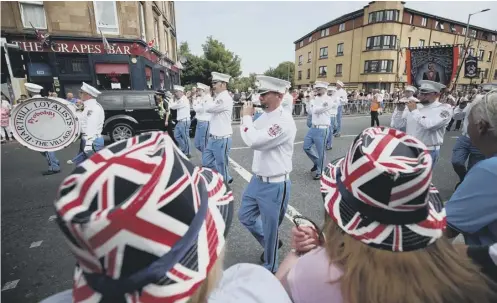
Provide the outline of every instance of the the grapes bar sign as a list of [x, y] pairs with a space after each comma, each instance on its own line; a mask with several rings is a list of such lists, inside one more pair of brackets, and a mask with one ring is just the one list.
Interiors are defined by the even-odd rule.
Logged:
[[59, 101], [45, 98], [35, 98], [22, 103], [15, 108], [12, 113], [10, 122], [13, 127], [13, 134], [18, 141], [25, 146], [33, 150], [44, 152], [45, 151], [56, 151], [68, 146], [78, 138], [80, 129], [78, 120], [74, 110], [69, 107], [73, 105], [65, 105]]
[[[64, 53], [84, 53], [101, 54], [105, 54], [104, 48], [102, 42], [94, 42], [86, 41], [82, 42], [78, 41], [57, 41], [49, 48], [45, 47], [41, 42], [37, 41], [12, 41], [12, 43], [17, 45], [23, 50], [29, 52], [46, 52], [48, 51]], [[132, 51], [133, 43], [111, 43], [111, 48], [108, 52], [108, 54], [116, 54], [131, 55]]]

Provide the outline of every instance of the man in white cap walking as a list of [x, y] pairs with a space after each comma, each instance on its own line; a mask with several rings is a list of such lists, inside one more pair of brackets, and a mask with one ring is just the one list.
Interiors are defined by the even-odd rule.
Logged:
[[[330, 115], [330, 111], [335, 104], [332, 99], [332, 98], [327, 95], [327, 89], [330, 83], [319, 81], [315, 82], [315, 88], [317, 92], [317, 95], [314, 100], [311, 108], [309, 109], [312, 115], [312, 125], [304, 139], [303, 148], [308, 157], [313, 161], [313, 166], [310, 172], [316, 172], [313, 180], [320, 180], [325, 164], [325, 146], [328, 132], [331, 120]], [[311, 147], [315, 146], [315, 150]], [[333, 98], [337, 98], [334, 95]]]
[[209, 135], [209, 125], [211, 117], [211, 114], [206, 112], [205, 107], [207, 104], [212, 102], [212, 98], [210, 94], [210, 87], [206, 85], [201, 83], [197, 83], [197, 90], [198, 96], [193, 103], [193, 109], [195, 110], [197, 122], [196, 127], [194, 142], [196, 148], [202, 153], [204, 152], [207, 142]]
[[286, 81], [271, 77], [261, 75], [257, 77], [261, 103], [265, 107], [265, 111], [256, 122], [252, 120], [253, 107], [251, 102], [247, 102], [243, 107], [242, 114], [242, 122], [240, 126], [241, 137], [247, 146], [254, 150], [252, 169], [254, 174], [243, 194], [238, 216], [240, 221], [252, 234], [264, 248], [264, 253], [261, 259], [264, 263], [264, 267], [273, 273], [277, 272], [278, 264], [278, 249], [281, 245], [278, 239], [278, 228], [284, 217], [289, 199], [291, 184], [289, 175], [292, 170], [292, 159], [297, 128], [291, 113], [283, 108], [282, 103], [286, 89]]
[[189, 130], [191, 122], [190, 117], [190, 106], [188, 98], [184, 94], [184, 86], [174, 85], [173, 88], [175, 96], [175, 100], [169, 104], [170, 109], [177, 110], [177, 122], [174, 131], [174, 136], [176, 140], [181, 151], [189, 158], [191, 158], [190, 143], [189, 134]]
[[233, 130], [231, 124], [232, 120], [233, 100], [228, 91], [227, 88], [231, 76], [216, 72], [212, 72], [212, 85], [215, 95], [214, 100], [206, 104], [205, 108], [206, 112], [212, 114], [211, 118], [208, 143], [202, 155], [202, 165], [209, 168], [217, 170], [224, 178], [224, 181], [230, 183], [233, 181], [228, 170], [228, 159], [231, 147]]
[[334, 135], [338, 138], [341, 134], [342, 118], [343, 110], [343, 106], [347, 104], [348, 102], [347, 93], [344, 88], [344, 84], [342, 81], [338, 80], [336, 82], [336, 86], [337, 90], [335, 94], [333, 95], [336, 97], [340, 104], [337, 111], [336, 122], [336, 127], [334, 131]]
[[[55, 157], [55, 152], [41, 152], [41, 153], [46, 159], [49, 167], [48, 171], [43, 172], [42, 174], [45, 175], [51, 175], [56, 174], [60, 172], [60, 164], [59, 160]], [[32, 98], [42, 98], [41, 94], [40, 93], [43, 88], [42, 86], [32, 83], [26, 83], [24, 84], [29, 96]]]
[[395, 127], [396, 120], [397, 121], [398, 121], [402, 119], [407, 119], [407, 115], [408, 113], [409, 112], [405, 111], [406, 105], [409, 101], [413, 101], [417, 103], [420, 101], [416, 98], [414, 96], [417, 90], [416, 87], [408, 85], [404, 90], [404, 94], [402, 98], [398, 101], [395, 107], [393, 114], [392, 114], [390, 127], [395, 128], [402, 131], [406, 132], [405, 121], [399, 128]]
[[443, 142], [446, 127], [450, 121], [452, 116], [452, 110], [449, 105], [440, 103], [438, 100], [445, 85], [437, 82], [426, 80], [420, 80], [419, 95], [420, 102], [418, 103], [414, 100], [410, 100], [407, 104], [407, 108], [404, 110], [406, 118], [392, 117], [392, 124], [396, 129], [406, 126], [406, 133], [417, 138], [427, 146], [429, 152], [432, 157], [434, 167], [438, 160], [441, 146]]

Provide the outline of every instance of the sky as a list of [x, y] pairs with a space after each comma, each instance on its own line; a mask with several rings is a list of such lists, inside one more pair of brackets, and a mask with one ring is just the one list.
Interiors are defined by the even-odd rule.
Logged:
[[[262, 73], [270, 67], [276, 67], [281, 61], [294, 61], [295, 48], [293, 42], [310, 32], [319, 26], [345, 14], [363, 8], [369, 1], [326, 2], [314, 1], [298, 1], [294, 2], [282, 1], [261, 2], [253, 1], [207, 1], [203, 2], [191, 1], [176, 1], [176, 22], [178, 42], [187, 41], [192, 52], [197, 55], [203, 54], [201, 46], [209, 35], [222, 42], [230, 50], [241, 57], [241, 64], [244, 77], [251, 73]], [[406, 1], [406, 7], [431, 14], [466, 23], [469, 13], [488, 8], [492, 10], [471, 17], [471, 24], [497, 31], [497, 1]]]

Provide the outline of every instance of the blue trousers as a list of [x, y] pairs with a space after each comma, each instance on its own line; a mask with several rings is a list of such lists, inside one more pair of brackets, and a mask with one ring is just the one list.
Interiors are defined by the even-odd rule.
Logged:
[[197, 150], [199, 150], [202, 154], [205, 149], [209, 136], [209, 121], [202, 121], [198, 120], [197, 122], [195, 135], [194, 139], [194, 143]]
[[262, 112], [255, 112], [253, 117], [253, 121], [257, 120], [262, 114]]
[[290, 180], [278, 183], [271, 183], [265, 182], [254, 175], [250, 181], [242, 196], [240, 208], [238, 212], [239, 221], [244, 225], [264, 248], [264, 267], [275, 274], [278, 268], [278, 229], [284, 217], [288, 203], [290, 194], [291, 184]]
[[174, 130], [174, 136], [178, 144], [179, 149], [187, 156], [191, 155], [190, 149], [189, 130], [191, 122], [192, 121], [184, 119], [177, 122], [177, 123]]
[[232, 143], [232, 138], [216, 139], [209, 137], [207, 145], [202, 155], [202, 166], [215, 170], [221, 174], [226, 182], [228, 182], [232, 179], [229, 173], [228, 168], [228, 159]]
[[313, 127], [312, 126], [312, 114], [308, 114], [307, 117], [306, 124], [308, 127], [309, 128]]
[[[325, 158], [325, 145], [328, 133], [328, 128], [323, 129], [319, 128], [310, 128], [304, 139], [303, 148], [305, 152], [310, 159], [317, 168], [316, 175], [321, 175], [324, 166]], [[311, 147], [315, 146], [315, 150]]]
[[341, 104], [339, 107], [338, 105], [338, 109], [336, 117], [336, 126], [334, 134], [339, 134], [341, 133], [342, 119], [343, 106]]
[[80, 147], [80, 151], [72, 160], [73, 163], [77, 165], [81, 164], [84, 161], [90, 157], [95, 153], [103, 149], [104, 147], [104, 139], [103, 137], [99, 137], [93, 140], [92, 147], [93, 150], [89, 152], [84, 152], [84, 148], [86, 145], [86, 140], [82, 139], [81, 138]]
[[436, 150], [429, 150], [430, 155], [432, 158], [432, 164], [433, 168], [434, 168], [439, 159], [440, 153], [440, 149]]
[[[464, 135], [458, 136], [458, 138], [453, 148], [452, 153], [452, 157], [451, 161], [453, 166], [461, 181], [463, 180], [466, 173], [478, 162], [485, 159], [485, 157], [477, 148], [472, 145], [470, 138]], [[466, 167], [466, 161], [468, 161], [467, 168]]]
[[330, 122], [331, 121], [327, 136], [326, 145], [327, 148], [332, 148], [333, 142], [333, 138], [334, 130], [336, 126], [336, 116], [331, 116]]
[[48, 166], [50, 171], [60, 171], [60, 163], [58, 159], [56, 158], [55, 153], [56, 152], [41, 152], [42, 155], [46, 158]]

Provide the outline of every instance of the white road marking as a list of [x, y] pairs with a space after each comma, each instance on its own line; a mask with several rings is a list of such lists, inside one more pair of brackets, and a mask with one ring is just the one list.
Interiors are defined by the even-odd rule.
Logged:
[[55, 220], [56, 219], [56, 215], [51, 215], [53, 216], [50, 216], [48, 220], [51, 221]]
[[29, 248], [33, 248], [41, 246], [41, 245], [43, 241], [35, 241], [37, 242], [32, 242]]
[[18, 279], [19, 280], [9, 281], [11, 282], [6, 282], [2, 288], [1, 292], [2, 291], [13, 289], [16, 288], [16, 287], [20, 280]]
[[[232, 168], [244, 179], [249, 183], [252, 177], [252, 174], [240, 165], [233, 160], [233, 159], [229, 158], [229, 162], [230, 162]], [[301, 214], [293, 207], [289, 204], [288, 203], [286, 214], [285, 212], [285, 217], [291, 221], [292, 222], [293, 217], [298, 215], [301, 216]]]

